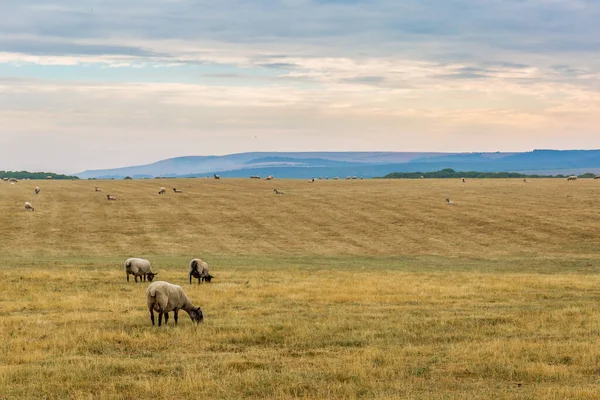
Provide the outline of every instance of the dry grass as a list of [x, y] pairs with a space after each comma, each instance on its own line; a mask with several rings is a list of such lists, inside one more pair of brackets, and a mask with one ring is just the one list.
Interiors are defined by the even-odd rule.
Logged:
[[[470, 180], [465, 184], [452, 180], [316, 182], [194, 179], [173, 181], [23, 182], [16, 185], [0, 184], [0, 272], [4, 288], [0, 293], [0, 398], [311, 398], [497, 398], [599, 398], [600, 345], [598, 213], [594, 209], [600, 190], [598, 181], [533, 180], [528, 185], [518, 180]], [[149, 257], [164, 280], [180, 284], [205, 313], [205, 324], [194, 328], [184, 312], [179, 327], [152, 328], [145, 307], [144, 284], [126, 283], [121, 261], [132, 255]], [[209, 260], [216, 279], [210, 284], [188, 286], [186, 274], [187, 262], [195, 255]], [[160, 186], [183, 188], [184, 194], [157, 195]], [[35, 213], [23, 211], [24, 200], [33, 202]], [[287, 191], [285, 196], [274, 196], [273, 187]], [[105, 201], [107, 192], [118, 197], [116, 202]], [[458, 203], [455, 207], [445, 205], [446, 196]], [[32, 192], [37, 184], [43, 189], [37, 197]], [[92, 191], [97, 184], [104, 193]]]

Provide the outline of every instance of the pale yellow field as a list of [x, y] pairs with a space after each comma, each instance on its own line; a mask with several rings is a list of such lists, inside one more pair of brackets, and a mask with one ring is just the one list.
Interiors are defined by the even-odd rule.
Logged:
[[[600, 214], [596, 211], [600, 182], [555, 180], [469, 180], [466, 184], [452, 180], [280, 181], [190, 179], [129, 181], [24, 181], [14, 185], [0, 182], [0, 335], [0, 398], [259, 398], [412, 398], [416, 399], [511, 398], [600, 398], [600, 268]], [[150, 258], [161, 279], [182, 285], [192, 300], [204, 310], [205, 323], [195, 328], [184, 312], [177, 327], [152, 327], [145, 305], [145, 284], [126, 283], [122, 263], [129, 255]], [[210, 284], [188, 285], [186, 264], [193, 256], [207, 260], [216, 279]], [[24, 200], [32, 202], [37, 211], [29, 213], [23, 209]], [[105, 201], [107, 192], [118, 197], [116, 202]], [[156, 194], [162, 185], [170, 189], [164, 196]], [[283, 197], [273, 194], [274, 187], [287, 192]], [[183, 188], [184, 194], [173, 194], [171, 187]], [[444, 198], [449, 197], [458, 205], [446, 206]], [[43, 189], [39, 195], [32, 194], [36, 185]]]

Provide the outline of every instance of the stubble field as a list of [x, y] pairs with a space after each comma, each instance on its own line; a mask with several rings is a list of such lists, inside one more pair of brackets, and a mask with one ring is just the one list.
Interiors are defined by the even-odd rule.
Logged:
[[[183, 180], [90, 181], [23, 181], [13, 185], [0, 181], [0, 399], [147, 398], [286, 399], [290, 398], [529, 399], [600, 399], [600, 243], [599, 182], [555, 180], [438, 180], [276, 181], [187, 179]], [[149, 258], [160, 279], [181, 285], [193, 302], [203, 308], [205, 323], [197, 327], [181, 312], [178, 326], [152, 327], [145, 304], [145, 283], [126, 282], [122, 261], [131, 256]], [[194, 256], [207, 261], [215, 278], [211, 284], [188, 285], [187, 264]], [[31, 214], [22, 207], [29, 200], [37, 210]], [[106, 194], [117, 195], [118, 201], [106, 201]], [[169, 189], [165, 195], [156, 194], [162, 185]], [[284, 196], [274, 195], [273, 188], [286, 191]], [[172, 186], [185, 190], [183, 194], [172, 193]], [[458, 204], [447, 207], [446, 196]]]

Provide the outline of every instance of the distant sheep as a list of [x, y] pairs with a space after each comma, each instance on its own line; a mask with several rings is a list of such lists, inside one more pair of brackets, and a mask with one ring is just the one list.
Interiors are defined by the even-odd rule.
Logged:
[[216, 174], [213, 175], [215, 180], [220, 180], [220, 176]]
[[307, 182], [309, 183], [314, 183], [315, 180], [314, 176], [312, 179]]
[[527, 179], [523, 179], [524, 184], [525, 183], [528, 183]]
[[461, 178], [462, 182], [465, 183], [466, 183], [466, 182], [465, 178]]
[[100, 187], [95, 187], [95, 192], [102, 192], [102, 189], [98, 188]]
[[166, 189], [165, 187], [161, 187], [161, 188], [158, 193], [160, 195], [166, 193]]
[[24, 209], [27, 211], [33, 211], [31, 212], [35, 211], [34, 207], [29, 202], [25, 202]]
[[36, 195], [40, 193], [40, 188], [36, 186], [34, 190], [34, 191]]
[[600, 179], [600, 175], [596, 175], [593, 179]]
[[138, 282], [138, 277], [140, 278], [140, 282], [147, 280], [151, 282], [158, 273], [154, 273], [148, 260], [139, 258], [128, 258], [124, 264], [125, 270], [127, 277], [127, 282], [129, 282], [129, 275], [133, 275], [135, 282]]
[[8, 182], [12, 183], [16, 183], [19, 181], [15, 178], [10, 178], [9, 177]]
[[192, 284], [192, 278], [198, 278], [198, 284], [205, 281], [210, 283], [213, 277], [209, 272], [208, 264], [200, 259], [195, 258], [190, 261], [188, 272], [189, 274], [189, 283]]
[[251, 174], [250, 179], [261, 179], [261, 177], [257, 175], [252, 175]]
[[567, 181], [574, 181], [578, 179], [577, 176], [573, 175], [572, 175], [568, 177], [567, 176]]
[[173, 187], [173, 191], [176, 193], [183, 193], [183, 190], [178, 189], [174, 188]]
[[107, 196], [107, 200], [112, 201], [116, 201], [117, 199], [116, 197], [109, 194], [105, 195]]
[[284, 193], [283, 191], [279, 191], [279, 190], [275, 188], [276, 189], [273, 189], [276, 195], [283, 195]]
[[54, 178], [51, 176], [48, 176], [45, 178], [49, 180], [52, 179]]
[[334, 180], [339, 180], [339, 176], [338, 178], [337, 176], [332, 179]]
[[146, 290], [146, 298], [152, 324], [155, 325], [154, 311], [158, 312], [158, 326], [162, 326], [162, 319], [163, 313], [165, 318], [165, 326], [168, 322], [168, 313], [174, 311], [175, 326], [178, 322], [178, 313], [180, 309], [186, 311], [190, 317], [193, 323], [197, 324], [203, 321], [203, 314], [200, 307], [196, 307], [185, 294], [183, 290], [180, 286], [171, 284], [163, 281], [158, 281], [150, 284]]
[[352, 178], [353, 180], [357, 180], [359, 178], [357, 176], [353, 176]]
[[269, 180], [269, 181], [274, 179], [275, 178], [271, 175], [268, 175], [265, 179], [265, 180]]
[[446, 198], [447, 205], [454, 205], [457, 204], [448, 198]]

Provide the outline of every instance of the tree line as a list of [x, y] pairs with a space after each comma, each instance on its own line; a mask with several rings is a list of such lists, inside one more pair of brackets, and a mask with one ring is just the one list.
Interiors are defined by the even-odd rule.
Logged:
[[[421, 177], [426, 178], [565, 178], [569, 175], [561, 175], [563, 174], [553, 175], [523, 174], [514, 172], [489, 172], [467, 171], [456, 171], [450, 168], [446, 168], [439, 171], [429, 172], [396, 172], [388, 174], [382, 177], [378, 177], [378, 179], [420, 179]], [[579, 178], [593, 178], [597, 175], [589, 172], [584, 174], [578, 175]]]
[[13, 178], [21, 180], [24, 179], [30, 179], [35, 180], [44, 179], [48, 179], [48, 177], [52, 177], [52, 179], [80, 179], [76, 176], [72, 176], [61, 174], [54, 173], [50, 172], [40, 172], [18, 171], [0, 171], [0, 177], [5, 178]]

